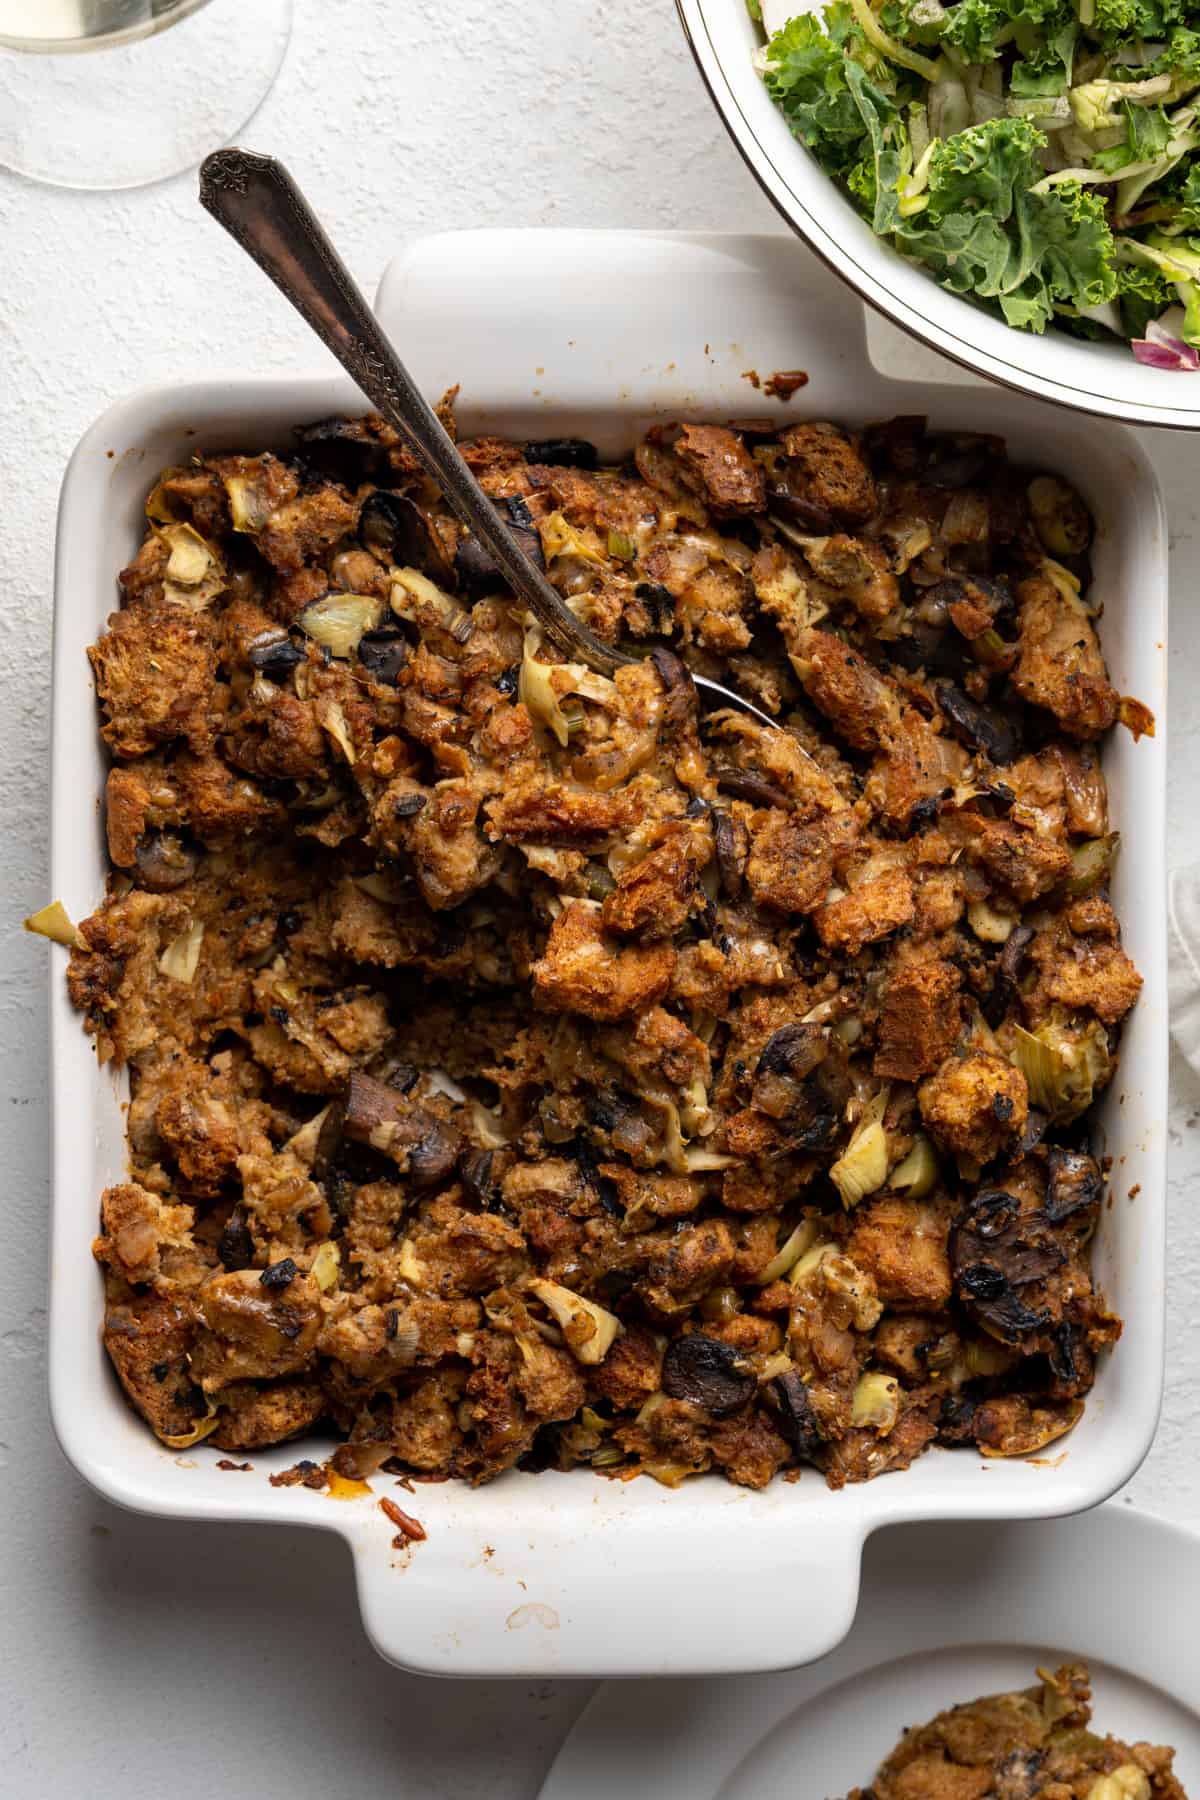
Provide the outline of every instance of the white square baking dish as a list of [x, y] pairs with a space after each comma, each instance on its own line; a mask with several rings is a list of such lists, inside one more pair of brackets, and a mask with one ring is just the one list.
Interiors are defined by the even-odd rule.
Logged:
[[[266, 1475], [324, 1447], [291, 1445], [253, 1458], [254, 1473], [232, 1478], [203, 1445], [182, 1456], [164, 1450], [126, 1406], [100, 1347], [101, 1282], [89, 1254], [101, 1188], [124, 1175], [120, 1086], [97, 1064], [66, 997], [59, 953], [52, 974], [54, 1177], [50, 1376], [54, 1425], [74, 1467], [112, 1501], [175, 1518], [303, 1523], [341, 1532], [353, 1554], [366, 1629], [382, 1654], [410, 1669], [458, 1675], [636, 1675], [762, 1670], [815, 1659], [844, 1637], [855, 1611], [863, 1538], [892, 1521], [1042, 1518], [1092, 1507], [1132, 1476], [1154, 1436], [1162, 1382], [1167, 1062], [1163, 862], [1167, 533], [1150, 464], [1130, 434], [990, 388], [922, 387], [878, 376], [867, 359], [861, 310], [792, 240], [647, 233], [485, 231], [420, 240], [390, 267], [377, 304], [404, 357], [430, 396], [458, 381], [462, 425], [528, 436], [578, 432], [617, 452], [654, 418], [741, 416], [778, 405], [755, 396], [743, 372], [806, 368], [811, 380], [788, 407], [790, 415], [855, 421], [926, 411], [937, 425], [1002, 432], [1016, 458], [1065, 472], [1083, 492], [1101, 524], [1094, 558], [1105, 648], [1117, 687], [1146, 701], [1159, 721], [1153, 740], [1117, 733], [1106, 760], [1114, 816], [1124, 838], [1114, 891], [1128, 946], [1146, 981], [1099, 1124], [1112, 1164], [1113, 1195], [1097, 1243], [1098, 1274], [1127, 1324], [1118, 1352], [1105, 1361], [1082, 1422], [1051, 1458], [1003, 1463], [934, 1449], [907, 1472], [832, 1494], [816, 1474], [754, 1494], [710, 1477], [670, 1492], [647, 1480], [618, 1485], [587, 1474], [508, 1475], [489, 1487], [422, 1486], [413, 1500], [429, 1539], [399, 1556], [374, 1498], [340, 1502], [300, 1487], [272, 1489]], [[86, 649], [115, 603], [114, 575], [139, 541], [144, 496], [156, 470], [198, 449], [287, 444], [292, 425], [363, 404], [348, 382], [211, 379], [141, 393], [113, 407], [82, 439], [63, 483], [57, 555], [53, 751], [53, 892], [77, 918], [95, 906], [106, 874], [99, 803], [103, 774]]]

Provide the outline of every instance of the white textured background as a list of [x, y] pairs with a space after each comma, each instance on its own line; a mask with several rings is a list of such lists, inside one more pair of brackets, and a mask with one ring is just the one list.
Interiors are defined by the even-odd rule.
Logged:
[[[85, 1489], [60, 1457], [49, 1430], [44, 1399], [47, 1129], [43, 946], [20, 933], [18, 920], [44, 901], [50, 606], [54, 508], [63, 463], [89, 420], [130, 387], [219, 368], [310, 371], [323, 353], [237, 249], [198, 211], [192, 176], [132, 195], [70, 195], [0, 175], [0, 721], [6, 825], [0, 868], [7, 933], [0, 998], [2, 1229], [0, 1233], [0, 1447], [5, 1517], [0, 1539], [0, 1795], [130, 1799], [339, 1794], [369, 1783], [399, 1797], [528, 1797], [588, 1690], [582, 1685], [433, 1684], [400, 1675], [375, 1660], [358, 1627], [348, 1556], [324, 1535], [180, 1526], [122, 1516]], [[297, 0], [295, 36], [278, 84], [244, 139], [289, 161], [367, 291], [406, 234], [476, 224], [607, 225], [774, 230], [775, 218], [714, 121], [666, 0], [457, 0]], [[1200, 1500], [1200, 1225], [1191, 1197], [1200, 1169], [1200, 1081], [1175, 1066], [1171, 1122], [1171, 1279], [1167, 1407], [1157, 1443], [1130, 1496], [1186, 1520]], [[1200, 614], [1196, 603], [1199, 443], [1169, 436], [1150, 441], [1166, 489], [1173, 530], [1171, 862], [1200, 861]]]

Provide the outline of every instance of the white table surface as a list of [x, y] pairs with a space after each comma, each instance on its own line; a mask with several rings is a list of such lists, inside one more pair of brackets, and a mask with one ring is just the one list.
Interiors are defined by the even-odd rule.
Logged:
[[[527, 1800], [589, 1691], [586, 1684], [441, 1684], [399, 1674], [376, 1660], [359, 1627], [348, 1556], [324, 1535], [150, 1522], [120, 1514], [84, 1488], [50, 1436], [44, 1399], [47, 1131], [43, 947], [10, 927], [47, 898], [45, 823], [53, 517], [62, 464], [86, 424], [115, 397], [142, 383], [229, 367], [281, 372], [312, 368], [323, 353], [245, 259], [197, 209], [192, 176], [128, 195], [73, 195], [30, 186], [0, 172], [0, 668], [6, 839], [0, 869], [8, 933], [0, 977], [0, 1163], [6, 1187], [0, 1257], [0, 1461], [5, 1483], [0, 1555], [0, 1793], [15, 1796], [199, 1800], [382, 1791], [399, 1800]], [[555, 1], [298, 0], [295, 36], [279, 82], [244, 140], [290, 161], [368, 292], [406, 234], [476, 224], [596, 225], [775, 230], [776, 219], [715, 122], [666, 0]], [[1171, 1094], [1171, 1278], [1167, 1404], [1157, 1444], [1126, 1498], [1185, 1520], [1200, 1514], [1200, 1226], [1191, 1195], [1200, 1171], [1200, 1082], [1177, 1065]], [[1200, 441], [1166, 435], [1149, 443], [1167, 493], [1173, 542], [1171, 862], [1200, 861], [1200, 615], [1191, 594], [1200, 560]], [[925, 355], [876, 331], [880, 357]]]

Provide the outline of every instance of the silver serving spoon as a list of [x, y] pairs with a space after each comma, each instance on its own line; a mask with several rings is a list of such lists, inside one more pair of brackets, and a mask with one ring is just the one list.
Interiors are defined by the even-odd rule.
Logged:
[[[341, 363], [385, 420], [399, 432], [451, 509], [488, 552], [514, 593], [527, 604], [556, 648], [610, 678], [618, 666], [636, 659], [602, 641], [576, 618], [553, 587], [522, 552], [387, 339], [361, 293], [288, 171], [274, 158], [231, 147], [208, 155], [200, 170], [200, 202], [262, 268]], [[703, 676], [692, 676], [705, 705], [733, 706], [772, 728], [777, 723], [737, 693]]]

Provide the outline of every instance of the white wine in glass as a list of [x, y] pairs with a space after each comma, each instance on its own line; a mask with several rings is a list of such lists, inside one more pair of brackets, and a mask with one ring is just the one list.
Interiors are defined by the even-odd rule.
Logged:
[[144, 185], [197, 165], [208, 151], [232, 140], [257, 110], [277, 75], [290, 35], [292, 0], [0, 0], [0, 165], [35, 180], [66, 187], [108, 189]]
[[0, 0], [0, 44], [15, 49], [48, 53], [101, 47], [147, 35], [176, 21], [186, 13], [199, 9], [207, 0]]

